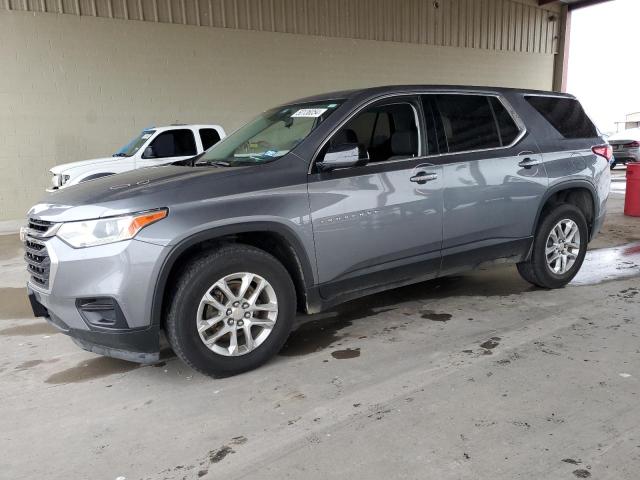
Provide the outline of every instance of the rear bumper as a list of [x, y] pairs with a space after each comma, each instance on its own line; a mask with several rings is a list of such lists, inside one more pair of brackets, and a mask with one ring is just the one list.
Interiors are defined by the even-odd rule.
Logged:
[[155, 326], [140, 328], [121, 329], [116, 331], [80, 328], [73, 328], [47, 308], [48, 300], [48, 295], [38, 292], [27, 286], [28, 294], [34, 316], [43, 317], [60, 332], [70, 336], [77, 345], [86, 350], [94, 353], [139, 363], [154, 363], [159, 361], [159, 328]]

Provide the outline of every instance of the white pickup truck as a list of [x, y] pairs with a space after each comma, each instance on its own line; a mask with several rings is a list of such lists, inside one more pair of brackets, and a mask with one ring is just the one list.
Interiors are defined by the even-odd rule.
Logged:
[[224, 129], [218, 125], [172, 125], [168, 126], [148, 128], [144, 130], [134, 139], [110, 157], [87, 160], [58, 165], [49, 170], [52, 174], [52, 186], [48, 191], [56, 190], [97, 178], [139, 168], [166, 164], [192, 157], [203, 152], [226, 136]]

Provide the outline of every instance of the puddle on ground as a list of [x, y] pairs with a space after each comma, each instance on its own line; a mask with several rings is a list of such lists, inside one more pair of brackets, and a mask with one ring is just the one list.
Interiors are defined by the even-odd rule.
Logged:
[[0, 288], [0, 320], [28, 318], [33, 318], [33, 313], [28, 298], [26, 288]]
[[499, 346], [499, 341], [502, 339], [499, 337], [491, 337], [490, 339], [480, 344], [480, 347], [487, 350], [491, 350]]
[[452, 315], [447, 313], [438, 313], [432, 310], [424, 310], [420, 312], [421, 314], [421, 318], [430, 320], [438, 322], [445, 322], [449, 321], [452, 317]]
[[79, 383], [116, 374], [123, 373], [142, 367], [139, 364], [108, 357], [99, 357], [81, 362], [74, 367], [53, 374], [45, 380], [45, 383], [52, 384], [56, 384]]
[[54, 363], [58, 361], [59, 361], [58, 357], [50, 360], [41, 360], [39, 359], [26, 361], [18, 365], [14, 368], [15, 370], [20, 371], [27, 370], [44, 363]]
[[587, 252], [584, 262], [578, 274], [571, 283], [571, 285], [591, 285], [613, 280], [617, 280], [636, 276], [640, 276], [640, 242], [613, 248], [598, 249]]
[[11, 235], [0, 235], [0, 261], [11, 259], [18, 257], [22, 257], [24, 254], [20, 240], [18, 234], [13, 234]]
[[279, 354], [283, 356], [298, 356], [313, 353], [321, 350], [327, 347], [342, 338], [337, 332], [351, 325], [352, 323], [339, 317], [327, 320], [314, 320], [304, 324], [291, 333], [287, 341]]
[[[444, 298], [458, 296], [482, 296], [487, 297], [520, 294], [538, 290], [519, 276], [515, 265], [508, 264], [483, 267], [479, 269], [470, 271], [458, 276], [445, 277], [400, 288], [392, 291], [391, 295], [387, 292], [378, 295], [383, 303], [385, 297], [395, 302]], [[588, 251], [581, 269], [578, 274], [570, 284], [572, 286], [593, 285], [608, 281], [640, 276], [640, 243], [634, 243], [622, 246]]]
[[0, 330], [0, 336], [23, 336], [46, 335], [58, 334], [59, 332], [56, 328], [50, 325], [43, 320], [41, 322], [15, 326], [3, 329]]
[[320, 314], [309, 316], [307, 322], [303, 316], [299, 320], [304, 321], [301, 326], [292, 332], [279, 354], [283, 356], [297, 356], [309, 354], [322, 350], [342, 338], [337, 332], [351, 325], [353, 321], [362, 319], [393, 310], [395, 308], [381, 308], [361, 306], [363, 301], [354, 301], [343, 306]]
[[360, 348], [355, 348], [353, 349], [349, 348], [345, 348], [347, 349], [333, 351], [331, 354], [333, 358], [342, 360], [343, 359], [350, 359], [355, 358], [360, 356]]

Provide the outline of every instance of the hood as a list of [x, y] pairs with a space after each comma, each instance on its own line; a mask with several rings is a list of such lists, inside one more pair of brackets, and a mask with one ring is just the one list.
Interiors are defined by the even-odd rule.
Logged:
[[98, 158], [68, 163], [57, 165], [50, 169], [51, 173], [55, 174], [59, 174], [64, 173], [71, 169], [79, 167], [92, 166], [110, 164], [117, 164], [118, 162], [123, 160], [123, 157], [105, 157], [103, 158]]
[[197, 167], [169, 165], [139, 169], [120, 174], [108, 176], [85, 182], [49, 193], [36, 205], [30, 209], [29, 216], [35, 216], [41, 219], [56, 222], [74, 221], [136, 212], [206, 199], [233, 192], [242, 180], [229, 181], [230, 177], [236, 177], [240, 174], [256, 167]]

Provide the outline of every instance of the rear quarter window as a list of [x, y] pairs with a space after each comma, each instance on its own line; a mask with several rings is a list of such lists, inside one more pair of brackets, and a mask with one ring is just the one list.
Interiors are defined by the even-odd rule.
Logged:
[[570, 98], [539, 96], [525, 96], [526, 101], [534, 108], [564, 137], [570, 139], [598, 137], [598, 133], [596, 128], [584, 111], [581, 105], [577, 100]]

